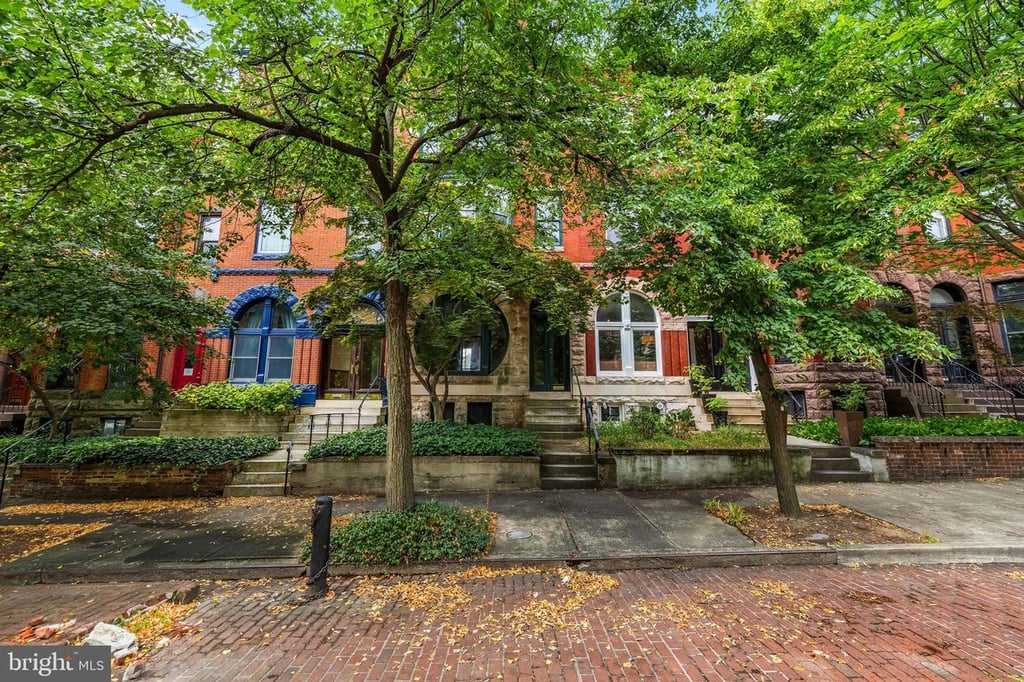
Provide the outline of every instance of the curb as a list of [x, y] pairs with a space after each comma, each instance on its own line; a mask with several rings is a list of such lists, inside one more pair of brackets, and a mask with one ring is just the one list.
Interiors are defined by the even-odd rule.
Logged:
[[238, 563], [218, 562], [210, 564], [203, 562], [186, 562], [180, 563], [124, 568], [100, 567], [94, 570], [73, 569], [63, 570], [43, 569], [19, 571], [0, 571], [0, 585], [124, 582], [154, 582], [188, 580], [253, 580], [265, 578], [275, 578], [282, 579], [299, 577], [305, 574], [306, 564], [294, 562], [262, 563]]
[[845, 566], [862, 565], [913, 564], [923, 565], [932, 564], [977, 564], [1024, 563], [1024, 545], [996, 545], [980, 543], [937, 543], [935, 544], [902, 544], [847, 546], [837, 547], [838, 563]]

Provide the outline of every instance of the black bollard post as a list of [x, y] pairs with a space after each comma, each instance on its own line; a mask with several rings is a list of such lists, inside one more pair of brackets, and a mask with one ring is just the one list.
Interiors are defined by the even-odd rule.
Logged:
[[311, 597], [322, 596], [327, 590], [327, 570], [333, 503], [333, 499], [328, 496], [321, 496], [316, 499], [312, 514], [311, 530], [312, 534], [311, 554], [307, 580], [307, 595]]

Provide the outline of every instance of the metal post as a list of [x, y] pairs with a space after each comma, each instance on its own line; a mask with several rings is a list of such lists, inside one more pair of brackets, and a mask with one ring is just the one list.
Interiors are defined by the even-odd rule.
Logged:
[[308, 447], [311, 448], [313, 444], [313, 436], [315, 416], [311, 414], [309, 417], [309, 426]]
[[10, 455], [10, 446], [3, 451], [4, 458], [3, 462], [2, 475], [0, 475], [0, 506], [3, 502], [3, 496], [8, 468]]
[[312, 514], [311, 530], [312, 534], [311, 555], [307, 580], [307, 595], [311, 597], [322, 596], [327, 590], [327, 567], [329, 556], [329, 548], [333, 503], [333, 499], [328, 496], [321, 496], [316, 499]]

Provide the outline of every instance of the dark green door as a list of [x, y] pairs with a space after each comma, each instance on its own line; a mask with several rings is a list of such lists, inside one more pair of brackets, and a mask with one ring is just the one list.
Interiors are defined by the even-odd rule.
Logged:
[[566, 335], [549, 327], [546, 313], [534, 304], [530, 312], [530, 389], [537, 391], [563, 391], [569, 389], [569, 343]]

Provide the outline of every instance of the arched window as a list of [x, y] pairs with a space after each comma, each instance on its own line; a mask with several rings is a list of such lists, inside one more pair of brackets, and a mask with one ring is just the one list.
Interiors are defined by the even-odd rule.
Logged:
[[454, 322], [464, 313], [464, 304], [446, 295], [438, 298], [435, 304], [438, 316], [425, 315], [418, 321], [415, 333], [415, 342], [417, 346], [418, 362], [433, 364], [438, 367], [447, 362], [448, 371], [453, 374], [489, 375], [499, 366], [507, 351], [509, 342], [508, 324], [500, 310], [492, 306], [492, 321], [487, 324], [475, 324], [468, 328]]
[[595, 327], [599, 374], [622, 375], [660, 375], [660, 345], [659, 318], [656, 310], [641, 295], [634, 293], [623, 293], [609, 296], [597, 311]]
[[237, 383], [267, 383], [279, 381], [291, 381], [296, 325], [294, 312], [286, 303], [274, 298], [264, 298], [254, 302], [240, 312], [232, 339], [230, 381]]

